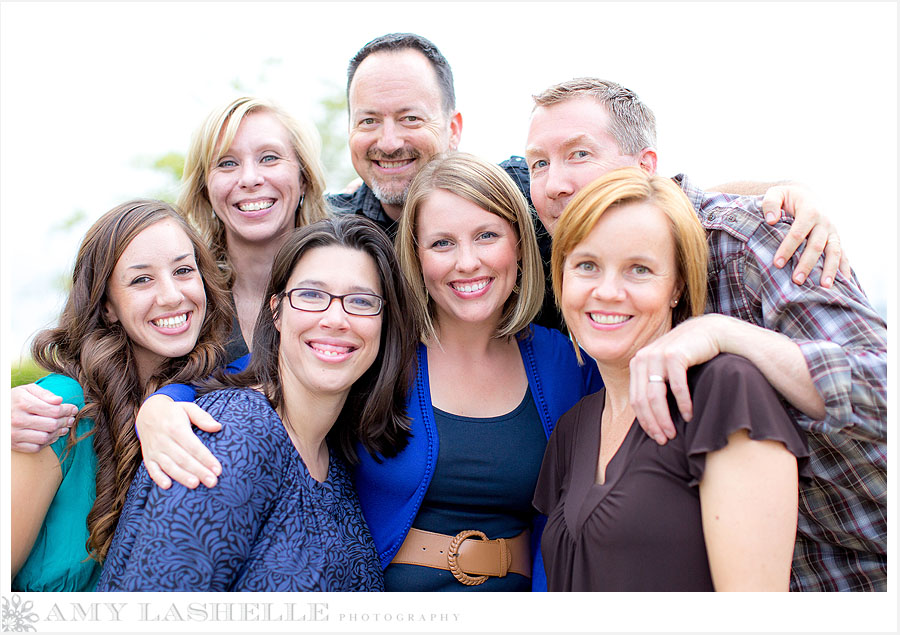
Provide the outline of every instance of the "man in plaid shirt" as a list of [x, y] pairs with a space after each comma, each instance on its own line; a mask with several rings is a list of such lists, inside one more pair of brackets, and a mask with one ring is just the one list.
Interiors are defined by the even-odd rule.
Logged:
[[[848, 265], [837, 271], [825, 271], [820, 263], [813, 269], [818, 284], [796, 270], [792, 280], [778, 247], [791, 228], [787, 216], [773, 225], [765, 223], [760, 197], [703, 192], [681, 174], [674, 178], [692, 202], [708, 235], [710, 249], [708, 314], [683, 323], [637, 354], [631, 365], [631, 401], [642, 428], [661, 445], [676, 434], [669, 415], [666, 383], [648, 380], [652, 374], [665, 378], [683, 417], [689, 420], [692, 408], [685, 370], [724, 352], [742, 355], [755, 364], [789, 404], [788, 410], [796, 424], [807, 432], [812, 480], [801, 484], [798, 530], [791, 575], [791, 590], [886, 590], [886, 429], [887, 407], [886, 368], [886, 324], [869, 303]], [[525, 154], [531, 176], [531, 197], [540, 218], [550, 234], [567, 202], [583, 187], [610, 170], [630, 165], [656, 173], [655, 117], [633, 92], [612, 82], [585, 77], [553, 86], [536, 97]]]

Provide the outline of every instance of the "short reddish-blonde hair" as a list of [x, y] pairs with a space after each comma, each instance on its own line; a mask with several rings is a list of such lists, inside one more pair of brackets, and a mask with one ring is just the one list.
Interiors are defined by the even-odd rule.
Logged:
[[692, 205], [684, 193], [671, 179], [651, 174], [636, 167], [614, 169], [583, 188], [568, 205], [557, 223], [553, 239], [551, 262], [553, 289], [557, 304], [561, 305], [564, 263], [567, 256], [585, 239], [605, 212], [613, 206], [636, 202], [646, 202], [654, 205], [663, 212], [669, 221], [675, 246], [677, 273], [684, 286], [681, 297], [673, 312], [673, 326], [689, 318], [703, 314], [706, 306], [708, 249], [705, 232]]

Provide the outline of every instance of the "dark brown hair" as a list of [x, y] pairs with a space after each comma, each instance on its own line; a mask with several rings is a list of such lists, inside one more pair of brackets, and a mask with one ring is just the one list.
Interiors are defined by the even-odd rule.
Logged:
[[437, 47], [431, 42], [422, 36], [411, 33], [390, 33], [373, 39], [357, 52], [349, 62], [347, 76], [347, 96], [349, 105], [350, 88], [354, 77], [359, 66], [369, 55], [381, 52], [395, 52], [407, 50], [417, 51], [426, 57], [434, 69], [438, 86], [441, 92], [442, 100], [442, 107], [445, 114], [451, 114], [455, 109], [455, 95], [453, 75], [449, 63]]
[[319, 247], [340, 246], [362, 251], [372, 257], [377, 269], [384, 301], [382, 327], [379, 352], [371, 366], [352, 386], [346, 401], [328, 436], [330, 446], [349, 463], [359, 462], [354, 445], [358, 442], [372, 455], [395, 456], [408, 442], [409, 420], [406, 414], [406, 399], [415, 371], [415, 354], [421, 319], [411, 292], [398, 264], [393, 248], [386, 234], [372, 222], [360, 215], [337, 215], [294, 230], [275, 257], [269, 282], [254, 330], [251, 361], [245, 371], [231, 376], [219, 371], [212, 381], [204, 383], [203, 392], [226, 386], [260, 386], [276, 411], [285, 403], [277, 364], [281, 333], [275, 328], [274, 319], [288, 300], [281, 298], [274, 315], [269, 302], [285, 291], [295, 266], [308, 251]]
[[[97, 457], [96, 498], [87, 520], [90, 534], [86, 548], [93, 558], [102, 563], [110, 544], [129, 486], [141, 460], [139, 443], [134, 428], [135, 413], [144, 397], [166, 383], [188, 383], [207, 376], [225, 361], [224, 344], [230, 331], [232, 320], [231, 303], [214, 260], [196, 233], [175, 209], [165, 202], [153, 200], [132, 200], [116, 207], [101, 217], [88, 231], [80, 247], [73, 272], [72, 287], [57, 327], [38, 332], [32, 345], [32, 357], [42, 368], [76, 379], [83, 389], [85, 405], [78, 414], [78, 419], [93, 419], [93, 445]], [[107, 283], [121, 255], [135, 237], [145, 229], [162, 220], [173, 220], [183, 229], [193, 244], [198, 269], [204, 283], [207, 303], [205, 316], [195, 348], [186, 356], [170, 359], [155, 372], [147, 385], [141, 385], [131, 341], [120, 323], [110, 323], [103, 309], [107, 296]], [[71, 428], [65, 451], [87, 437], [75, 438], [76, 425]]]

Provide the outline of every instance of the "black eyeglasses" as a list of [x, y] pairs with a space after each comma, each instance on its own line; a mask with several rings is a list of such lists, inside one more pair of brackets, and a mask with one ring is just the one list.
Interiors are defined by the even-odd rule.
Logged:
[[380, 314], [383, 307], [383, 299], [378, 295], [366, 293], [355, 293], [340, 295], [334, 295], [322, 290], [311, 288], [296, 288], [282, 293], [282, 297], [287, 296], [291, 307], [297, 310], [312, 312], [324, 312], [329, 308], [333, 300], [340, 300], [343, 310], [348, 314], [358, 316], [374, 316]]

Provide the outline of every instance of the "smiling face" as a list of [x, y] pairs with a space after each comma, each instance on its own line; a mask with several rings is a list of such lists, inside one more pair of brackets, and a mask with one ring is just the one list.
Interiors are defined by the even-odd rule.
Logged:
[[141, 380], [145, 382], [165, 359], [181, 357], [191, 352], [196, 344], [206, 312], [206, 297], [203, 281], [198, 270], [193, 245], [184, 230], [172, 219], [157, 222], [143, 230], [134, 238], [121, 255], [108, 281], [104, 308], [108, 321], [121, 323], [132, 344]]
[[364, 59], [355, 73], [349, 92], [349, 144], [353, 166], [359, 175], [374, 192], [391, 218], [398, 219], [411, 181], [421, 168], [435, 155], [457, 147], [461, 131], [461, 117], [458, 112], [448, 116], [442, 109], [442, 98], [435, 71], [426, 57], [418, 51], [407, 49], [402, 51], [373, 53]]
[[[591, 97], [579, 97], [548, 106], [537, 107], [532, 115], [525, 154], [531, 177], [530, 191], [534, 206], [542, 223], [552, 236], [557, 221], [571, 198], [585, 186], [616, 167], [644, 166], [645, 157], [623, 154], [614, 138], [608, 131], [610, 117], [605, 106]], [[655, 172], [655, 152], [652, 167], [648, 171]]]
[[[354, 382], [366, 372], [375, 360], [379, 351], [383, 315], [359, 316], [346, 314], [340, 300], [334, 300], [324, 312], [308, 312], [292, 308], [288, 297], [272, 300], [272, 309], [277, 312], [274, 324], [280, 333], [279, 362], [279, 375], [285, 394], [304, 393], [309, 396], [336, 395], [346, 396]], [[341, 246], [324, 246], [307, 250], [294, 267], [284, 292], [296, 288], [314, 288], [336, 295], [352, 293], [368, 293], [383, 296], [375, 260], [365, 252]]]
[[295, 153], [287, 130], [272, 113], [263, 110], [251, 112], [243, 118], [230, 147], [210, 169], [207, 181], [210, 203], [216, 215], [224, 225], [228, 244], [232, 246], [241, 243], [266, 243], [291, 231], [295, 225], [295, 215], [304, 189], [300, 179], [300, 163]]
[[566, 257], [563, 269], [562, 310], [568, 328], [585, 351], [602, 366], [612, 366], [626, 369], [636, 351], [671, 330], [672, 312], [682, 287], [677, 271], [674, 240], [669, 220], [655, 205], [645, 202], [636, 202], [612, 207], [605, 211], [591, 231]]
[[483, 324], [488, 323], [494, 330], [501, 319], [504, 307], [516, 283], [518, 264], [517, 235], [508, 221], [449, 191], [438, 189], [429, 195], [419, 206], [416, 237], [424, 284], [436, 307], [436, 319], [439, 329], [452, 321]]

